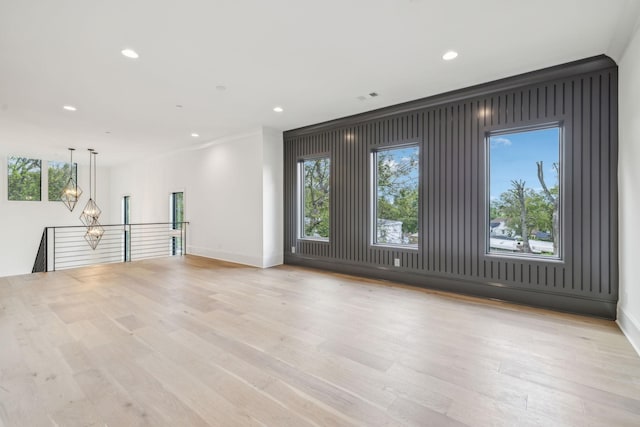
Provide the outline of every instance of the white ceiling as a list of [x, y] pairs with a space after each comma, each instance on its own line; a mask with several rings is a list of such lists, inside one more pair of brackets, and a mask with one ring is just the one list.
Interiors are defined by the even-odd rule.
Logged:
[[[315, 1], [293, 0], [0, 0], [0, 142], [3, 152], [66, 159], [66, 147], [95, 148], [101, 153], [101, 162], [113, 164], [153, 152], [185, 148], [230, 135], [249, 132], [263, 125], [283, 130], [304, 126], [603, 53], [618, 59], [635, 27], [640, 2], [629, 0], [329, 0]], [[141, 54], [139, 60], [129, 60], [119, 52], [129, 46]], [[446, 62], [440, 56], [450, 48], [461, 53], [457, 60]], [[381, 96], [363, 101], [356, 98], [376, 90]], [[69, 113], [61, 108], [68, 103], [79, 109]], [[277, 104], [286, 110], [279, 114], [272, 111]], [[190, 137], [192, 131], [202, 135], [197, 139]]]

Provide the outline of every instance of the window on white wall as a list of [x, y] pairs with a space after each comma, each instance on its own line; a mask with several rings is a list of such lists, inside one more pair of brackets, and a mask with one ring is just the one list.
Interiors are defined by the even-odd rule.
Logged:
[[321, 158], [308, 159], [300, 161], [298, 167], [299, 221], [298, 220], [299, 238], [306, 239], [328, 240], [330, 235], [330, 157], [319, 157]]
[[131, 204], [130, 197], [131, 196], [124, 196], [122, 202], [122, 206], [123, 210], [122, 215], [122, 219], [124, 224], [130, 224], [130, 219], [131, 215], [130, 213], [131, 209], [130, 202]]
[[[171, 209], [171, 214], [172, 230], [183, 230], [184, 226], [184, 192], [173, 192], [170, 197]], [[171, 246], [171, 254], [174, 255], [184, 253], [183, 248], [183, 243], [182, 234], [172, 237]]]
[[419, 239], [419, 202], [420, 162], [418, 146], [403, 146], [377, 150], [372, 153], [374, 196], [373, 232], [374, 244], [387, 245], [400, 245], [410, 247], [417, 247]]
[[561, 197], [560, 174], [562, 166], [560, 154], [561, 140], [561, 128], [557, 124], [543, 127], [518, 131], [496, 132], [490, 134], [487, 143], [489, 179], [488, 188], [489, 207], [487, 232], [489, 253], [559, 258], [561, 245]]
[[[47, 163], [48, 177], [48, 201], [61, 201], [62, 193], [70, 177], [70, 167], [68, 162], [48, 161]], [[75, 182], [77, 182], [77, 164], [74, 162], [72, 171]]]
[[[131, 223], [130, 217], [131, 217], [130, 213], [131, 205], [130, 196], [124, 196], [122, 199], [122, 218], [123, 224], [128, 225]], [[131, 261], [131, 234], [130, 227], [124, 227], [124, 261]]]
[[10, 156], [7, 161], [8, 183], [8, 200], [15, 201], [41, 201], [41, 171], [42, 161], [38, 159], [33, 159], [25, 157]]

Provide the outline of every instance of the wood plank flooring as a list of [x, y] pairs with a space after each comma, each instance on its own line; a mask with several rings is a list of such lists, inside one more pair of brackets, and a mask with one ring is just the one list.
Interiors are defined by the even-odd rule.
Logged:
[[418, 289], [391, 283], [286, 266], [263, 270], [189, 256], [6, 278], [0, 278], [0, 427], [13, 426], [438, 426], [640, 426], [640, 359], [613, 322]]

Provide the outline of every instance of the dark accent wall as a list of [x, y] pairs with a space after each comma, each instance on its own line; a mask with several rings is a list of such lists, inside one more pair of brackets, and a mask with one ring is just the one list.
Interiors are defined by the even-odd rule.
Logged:
[[[617, 216], [617, 66], [609, 57], [600, 56], [304, 128], [288, 131], [284, 133], [285, 177], [285, 263], [303, 265], [399, 281], [425, 287], [501, 299], [560, 310], [615, 318], [618, 295]], [[562, 261], [487, 254], [486, 229], [487, 220], [485, 138], [490, 131], [561, 122], [563, 129], [561, 187], [563, 192]], [[411, 142], [419, 142], [421, 151], [420, 238], [418, 250], [372, 246], [370, 240], [370, 153], [374, 148]], [[298, 240], [296, 233], [296, 165], [299, 160], [320, 153], [330, 153], [332, 164], [331, 225], [329, 242]], [[393, 267], [394, 258], [400, 258], [402, 267]]]

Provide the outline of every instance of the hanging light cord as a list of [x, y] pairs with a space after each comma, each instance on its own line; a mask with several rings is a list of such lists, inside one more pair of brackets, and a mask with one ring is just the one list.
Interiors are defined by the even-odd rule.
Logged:
[[98, 153], [94, 151], [93, 153], [94, 157], [94, 165], [93, 169], [94, 177], [93, 181], [94, 187], [94, 196], [97, 200], [97, 181], [96, 176], [97, 178], [97, 171], [96, 173], [97, 167], [97, 162], [96, 164], [97, 159], [97, 155]]
[[89, 163], [90, 169], [89, 177], [90, 183], [90, 187], [89, 185], [90, 190], [89, 199], [91, 200], [93, 199], [93, 195], [92, 176], [92, 161], [93, 155], [92, 157], [93, 151], [93, 149], [88, 149], [90, 153], [90, 165]]
[[[74, 149], [70, 148], [69, 147], [70, 155], [70, 179], [73, 178], [73, 153]], [[77, 184], [76, 182], [76, 186], [77, 188]]]

